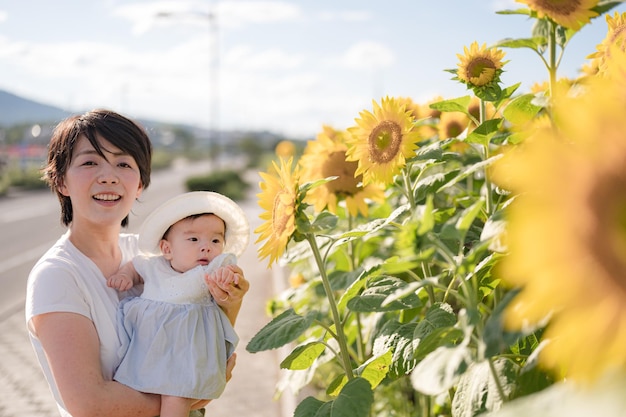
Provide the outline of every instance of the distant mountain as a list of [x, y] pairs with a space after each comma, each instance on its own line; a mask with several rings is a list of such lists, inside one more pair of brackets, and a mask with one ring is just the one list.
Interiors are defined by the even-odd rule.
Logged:
[[43, 104], [0, 90], [0, 126], [11, 126], [17, 124], [28, 123], [57, 122], [71, 114], [71, 112], [52, 106]]

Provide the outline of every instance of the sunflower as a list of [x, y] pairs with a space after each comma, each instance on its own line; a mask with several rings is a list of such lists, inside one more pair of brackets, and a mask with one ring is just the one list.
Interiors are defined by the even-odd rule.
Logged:
[[505, 54], [502, 50], [495, 48], [487, 48], [485, 43], [479, 47], [477, 42], [473, 42], [470, 46], [470, 48], [464, 47], [464, 55], [456, 54], [459, 59], [458, 65], [457, 76], [460, 81], [468, 85], [468, 87], [485, 87], [499, 83], [503, 64], [502, 60]]
[[348, 129], [349, 134], [346, 138], [347, 149], [346, 154], [346, 160], [359, 162], [354, 175], [363, 175], [363, 186], [374, 183], [390, 184], [406, 163], [406, 159], [414, 156], [418, 145], [419, 135], [414, 126], [414, 119], [396, 99], [387, 97], [382, 99], [380, 106], [373, 100], [373, 113], [365, 110], [360, 113], [360, 118], [355, 119], [356, 125]]
[[338, 201], [345, 200], [347, 211], [354, 217], [359, 212], [366, 217], [368, 213], [367, 199], [384, 202], [384, 190], [379, 184], [362, 185], [362, 175], [355, 175], [358, 163], [354, 161], [346, 161], [346, 153], [345, 132], [337, 131], [325, 125], [323, 131], [317, 135], [316, 140], [308, 142], [307, 146], [300, 160], [301, 174], [301, 182], [304, 183], [335, 176], [339, 178], [311, 189], [305, 198], [305, 202], [312, 204], [315, 210], [320, 212], [327, 207], [330, 212], [336, 214]]
[[288, 140], [282, 140], [276, 145], [275, 150], [275, 154], [280, 158], [289, 158], [294, 156], [296, 151], [296, 147], [294, 143]]
[[442, 140], [450, 138], [456, 138], [462, 135], [468, 127], [470, 120], [466, 114], [459, 112], [443, 112], [439, 120], [438, 127], [438, 134], [440, 139]]
[[548, 323], [544, 336], [549, 341], [539, 355], [540, 363], [573, 379], [591, 382], [606, 372], [626, 368], [626, 247], [626, 121], [623, 115], [626, 108], [626, 98], [618, 96], [612, 80], [597, 78], [587, 84], [583, 94], [566, 96], [560, 88], [555, 91], [554, 116], [556, 126], [541, 127], [520, 146], [510, 151], [494, 165], [494, 179], [514, 191], [518, 195], [509, 207], [508, 218], [509, 255], [501, 263], [499, 273], [507, 282], [522, 289], [507, 310], [505, 320], [508, 327], [518, 329], [530, 324]]
[[292, 159], [287, 160], [280, 158], [280, 166], [272, 162], [274, 171], [270, 173], [259, 173], [264, 181], [260, 183], [261, 192], [257, 195], [260, 207], [266, 211], [259, 216], [266, 222], [254, 230], [259, 236], [256, 243], [267, 240], [258, 250], [260, 260], [270, 256], [268, 268], [283, 254], [295, 230], [295, 218], [298, 207], [297, 203], [298, 191], [298, 169], [292, 170]]
[[516, 2], [526, 4], [531, 10], [535, 11], [540, 19], [547, 17], [559, 25], [570, 29], [579, 30], [585, 24], [589, 23], [591, 18], [598, 16], [598, 13], [592, 10], [598, 4], [598, 0], [516, 0]]
[[608, 27], [608, 31], [606, 36], [602, 42], [596, 46], [596, 52], [588, 56], [587, 58], [592, 58], [593, 60], [591, 65], [597, 67], [598, 72], [603, 73], [606, 69], [607, 63], [611, 58], [611, 50], [617, 48], [624, 50], [626, 38], [626, 13], [619, 14], [618, 12], [615, 12], [614, 16], [607, 15], [606, 20]]

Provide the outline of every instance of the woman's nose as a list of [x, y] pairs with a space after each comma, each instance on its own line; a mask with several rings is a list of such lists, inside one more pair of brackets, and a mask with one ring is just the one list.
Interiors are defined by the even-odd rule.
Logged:
[[110, 165], [109, 165], [104, 164], [102, 169], [100, 173], [98, 181], [101, 183], [106, 184], [116, 184], [120, 181], [114, 170]]

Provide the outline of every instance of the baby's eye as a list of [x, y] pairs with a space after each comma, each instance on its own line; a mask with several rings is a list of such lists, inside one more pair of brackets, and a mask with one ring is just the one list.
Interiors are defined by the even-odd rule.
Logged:
[[190, 237], [188, 240], [192, 242], [196, 242], [199, 240], [195, 237]]
[[212, 243], [216, 244], [220, 244], [221, 242], [221, 240], [219, 239], [214, 239], [213, 238]]

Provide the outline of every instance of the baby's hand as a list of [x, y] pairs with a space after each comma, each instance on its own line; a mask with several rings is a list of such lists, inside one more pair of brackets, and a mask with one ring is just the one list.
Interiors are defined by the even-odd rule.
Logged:
[[208, 278], [216, 283], [220, 288], [225, 291], [230, 287], [238, 284], [238, 274], [237, 274], [227, 266], [225, 266], [217, 269], [217, 270], [210, 274]]
[[118, 272], [110, 276], [107, 280], [107, 286], [117, 289], [119, 291], [126, 291], [133, 287], [133, 282], [132, 278], [127, 275]]

